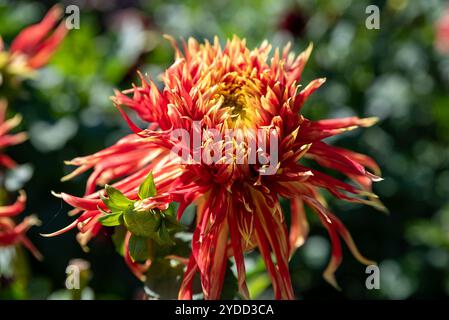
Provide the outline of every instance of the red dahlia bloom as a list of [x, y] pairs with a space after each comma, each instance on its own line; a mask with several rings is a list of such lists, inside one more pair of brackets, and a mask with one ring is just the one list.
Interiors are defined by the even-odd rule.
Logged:
[[63, 13], [60, 6], [54, 6], [46, 15], [41, 22], [30, 26], [21, 31], [16, 37], [11, 44], [9, 51], [6, 52], [0, 36], [0, 69], [6, 66], [8, 72], [12, 74], [25, 75], [47, 64], [52, 55], [66, 35], [68, 31], [63, 21], [56, 26], [61, 19]]
[[0, 247], [4, 247], [22, 244], [34, 255], [36, 259], [41, 260], [43, 258], [41, 254], [29, 239], [28, 239], [25, 234], [31, 226], [41, 225], [39, 219], [33, 215], [25, 217], [23, 221], [16, 226], [12, 217], [19, 215], [24, 210], [26, 201], [26, 196], [24, 192], [21, 192], [15, 203], [7, 206], [0, 207]]
[[[0, 247], [15, 245], [20, 243], [30, 250], [36, 258], [41, 259], [42, 257], [38, 250], [34, 246], [25, 235], [26, 232], [31, 226], [39, 224], [39, 220], [34, 216], [27, 217], [18, 225], [15, 224], [12, 218], [20, 214], [25, 209], [26, 195], [22, 190], [14, 204], [4, 206], [0, 206]], [[22, 143], [27, 137], [25, 133], [12, 134], [8, 134], [9, 131], [20, 123], [21, 119], [20, 114], [14, 117], [5, 121], [7, 105], [5, 100], [0, 100], [0, 148], [2, 149], [8, 146]], [[10, 157], [0, 152], [0, 168], [13, 168], [16, 164]]]
[[[15, 134], [8, 134], [10, 130], [14, 128], [19, 125], [22, 119], [20, 115], [16, 114], [12, 119], [5, 120], [7, 108], [7, 103], [5, 99], [0, 99], [0, 150], [6, 147], [13, 145], [19, 144], [23, 142], [27, 139], [27, 135], [23, 132]], [[8, 169], [15, 168], [16, 164], [9, 156], [3, 153], [0, 153], [0, 166]]]
[[[288, 44], [282, 51], [276, 49], [270, 59], [271, 46], [266, 42], [254, 50], [249, 50], [244, 40], [235, 37], [222, 48], [218, 42], [201, 44], [192, 38], [183, 44], [183, 54], [171, 38], [176, 54], [175, 63], [167, 69], [163, 76], [164, 88], [160, 89], [150, 80], [141, 76], [141, 84], [123, 92], [117, 92], [114, 101], [135, 133], [122, 138], [114, 145], [93, 155], [73, 159], [68, 163], [79, 167], [67, 179], [92, 169], [83, 198], [62, 193], [61, 197], [76, 209], [71, 213], [80, 215], [71, 225], [53, 235], [78, 227], [80, 241], [83, 245], [103, 228], [99, 220], [105, 207], [100, 198], [105, 190], [96, 188], [110, 182], [130, 199], [138, 199], [138, 188], [149, 172], [153, 173], [158, 193], [164, 195], [166, 202], [175, 201], [180, 203], [178, 219], [189, 204], [197, 205], [196, 227], [192, 242], [192, 251], [179, 292], [180, 299], [192, 298], [192, 285], [194, 273], [199, 272], [205, 299], [220, 299], [228, 257], [233, 257], [237, 268], [239, 289], [244, 297], [249, 297], [245, 276], [244, 253], [257, 248], [261, 252], [272, 281], [275, 297], [279, 299], [293, 299], [294, 295], [290, 278], [288, 262], [294, 252], [306, 240], [308, 229], [304, 205], [314, 210], [329, 233], [333, 247], [331, 260], [323, 276], [336, 287], [334, 273], [342, 259], [340, 236], [358, 260], [366, 264], [373, 263], [361, 256], [348, 232], [340, 220], [328, 210], [320, 192], [324, 189], [339, 199], [384, 208], [371, 189], [372, 181], [379, 180], [380, 169], [372, 159], [362, 154], [328, 145], [323, 139], [360, 127], [372, 126], [377, 120], [373, 118], [360, 119], [356, 117], [313, 121], [301, 115], [301, 108], [309, 96], [324, 83], [325, 79], [316, 79], [301, 89], [299, 84], [303, 69], [311, 53], [311, 46], [297, 56], [292, 53]], [[336, 170], [346, 175], [353, 183], [338, 180], [318, 170], [306, 167], [304, 158], [312, 159], [323, 167]], [[122, 110], [121, 105], [133, 109], [142, 120], [148, 122], [148, 128], [142, 131], [134, 125]], [[291, 206], [291, 224], [288, 229], [279, 198], [287, 199]], [[136, 274], [146, 271], [148, 265], [137, 265], [127, 254], [127, 260]], [[210, 135], [212, 129], [221, 137], [230, 129], [238, 132], [224, 141]], [[262, 135], [254, 135], [256, 129], [263, 129]], [[180, 151], [184, 155], [173, 156], [173, 150]], [[199, 142], [194, 139], [199, 133], [203, 134]], [[255, 142], [266, 142], [262, 147]], [[234, 146], [230, 153], [226, 147]]]

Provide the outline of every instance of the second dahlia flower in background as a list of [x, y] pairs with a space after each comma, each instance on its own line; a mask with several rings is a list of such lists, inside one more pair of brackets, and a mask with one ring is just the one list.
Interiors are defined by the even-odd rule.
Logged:
[[[359, 262], [372, 264], [359, 253], [344, 225], [326, 206], [320, 190], [326, 190], [341, 200], [384, 208], [371, 189], [372, 182], [379, 180], [380, 170], [374, 161], [366, 155], [328, 145], [323, 139], [360, 127], [368, 127], [377, 122], [375, 118], [362, 119], [355, 117], [326, 120], [309, 120], [300, 112], [307, 98], [324, 83], [326, 79], [317, 79], [304, 86], [300, 86], [302, 72], [311, 53], [311, 46], [295, 57], [288, 46], [273, 51], [267, 42], [252, 50], [247, 48], [245, 40], [235, 37], [222, 47], [217, 39], [201, 44], [190, 38], [180, 50], [175, 41], [170, 38], [176, 53], [175, 62], [163, 74], [163, 88], [159, 89], [151, 80], [142, 76], [140, 85], [116, 94], [114, 102], [134, 132], [124, 137], [114, 145], [93, 155], [73, 159], [68, 163], [79, 167], [67, 179], [92, 169], [83, 198], [62, 193], [61, 197], [76, 209], [71, 213], [80, 215], [69, 226], [53, 235], [78, 227], [78, 239], [83, 246], [103, 228], [102, 222], [111, 214], [117, 217], [116, 224], [123, 224], [123, 212], [147, 212], [148, 220], [158, 218], [171, 202], [179, 203], [178, 220], [190, 204], [196, 204], [196, 217], [190, 256], [185, 260], [186, 267], [178, 298], [192, 299], [194, 275], [199, 272], [204, 299], [220, 299], [229, 257], [233, 257], [236, 265], [239, 289], [243, 298], [250, 298], [246, 283], [244, 256], [247, 251], [258, 250], [263, 258], [272, 282], [275, 299], [294, 299], [288, 263], [295, 250], [305, 242], [308, 232], [305, 205], [313, 210], [329, 233], [332, 244], [332, 256], [323, 276], [336, 287], [334, 273], [342, 259], [341, 237]], [[143, 264], [129, 257], [129, 243], [126, 243], [125, 257], [135, 273], [151, 273], [151, 258]], [[351, 182], [341, 181], [321, 171], [306, 166], [305, 158], [314, 160], [319, 166], [345, 174]], [[149, 126], [142, 130], [132, 123], [122, 107], [132, 109]], [[156, 193], [139, 193], [150, 173], [154, 176]], [[281, 197], [290, 202], [290, 225], [286, 224], [286, 215], [280, 204]], [[239, 132], [226, 141], [207, 134], [212, 131], [222, 138], [228, 130]], [[180, 129], [186, 135], [181, 143], [172, 137]], [[254, 147], [254, 140], [266, 142], [266, 148]], [[128, 237], [137, 235], [135, 229], [127, 228]], [[175, 146], [184, 156], [173, 156]], [[235, 146], [230, 155], [226, 154], [228, 145]], [[194, 161], [199, 152], [203, 157], [201, 161]], [[263, 135], [255, 137], [254, 133], [262, 129]], [[142, 220], [140, 225], [145, 231], [146, 220]], [[193, 139], [202, 133], [200, 142]], [[218, 155], [218, 161], [209, 161]], [[112, 184], [104, 190], [103, 185]]]
[[[20, 194], [17, 199], [13, 204], [0, 206], [0, 247], [7, 247], [22, 244], [38, 259], [42, 259], [42, 255], [25, 235], [29, 228], [35, 225], [39, 225], [40, 221], [33, 215], [24, 218], [22, 222], [17, 225], [13, 219], [24, 211], [26, 203], [26, 195], [24, 191], [20, 191]], [[5, 100], [0, 99], [0, 149], [24, 142], [27, 138], [26, 133], [9, 134], [9, 131], [19, 125], [22, 119], [19, 114], [10, 119], [6, 120], [7, 104]], [[4, 170], [14, 168], [16, 164], [9, 156], [1, 152], [0, 155], [0, 180], [4, 180]]]
[[21, 31], [14, 39], [9, 49], [6, 49], [0, 34], [0, 88], [6, 84], [10, 87], [16, 85], [23, 78], [27, 78], [33, 75], [34, 71], [44, 66], [49, 60], [57, 48], [68, 32], [64, 22], [59, 22], [63, 16], [63, 12], [61, 6], [53, 6], [48, 12], [42, 20], [38, 23], [30, 26]]

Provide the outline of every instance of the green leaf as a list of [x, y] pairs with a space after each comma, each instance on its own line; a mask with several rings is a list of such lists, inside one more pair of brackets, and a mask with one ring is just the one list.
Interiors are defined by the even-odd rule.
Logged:
[[150, 258], [151, 258], [152, 254], [152, 242], [149, 238], [143, 237], [133, 235], [130, 237], [129, 244], [129, 250], [131, 258], [135, 261], [141, 262], [145, 261]]
[[179, 231], [182, 231], [186, 229], [186, 226], [185, 226], [181, 223], [173, 216], [169, 215], [165, 215], [165, 216], [164, 220], [166, 225], [169, 232], [175, 233]]
[[122, 210], [117, 212], [108, 213], [99, 218], [100, 223], [101, 222], [103, 226], [109, 226], [109, 227], [121, 225], [123, 221], [123, 214]]
[[164, 220], [162, 220], [157, 234], [157, 238], [156, 236], [155, 239], [158, 244], [162, 246], [171, 246], [175, 244], [171, 237], [167, 228]]
[[141, 200], [157, 195], [157, 192], [156, 187], [154, 183], [154, 179], [151, 171], [147, 176], [143, 183], [139, 186], [138, 195]]
[[109, 209], [113, 212], [119, 211], [123, 211], [125, 209], [121, 206], [118, 206], [114, 204], [110, 198], [106, 197], [101, 194], [100, 193], [100, 198], [102, 201], [106, 206]]
[[109, 208], [114, 211], [118, 209], [123, 211], [127, 209], [128, 207], [134, 203], [135, 202], [129, 199], [120, 191], [109, 185], [105, 186], [106, 193], [107, 193], [109, 197], [109, 199], [108, 203], [115, 209]]
[[122, 256], [124, 256], [125, 250], [124, 251], [125, 246], [124, 246], [126, 234], [127, 234], [127, 230], [125, 226], [121, 225], [114, 228], [114, 232], [112, 236], [111, 237], [115, 247], [116, 251]]
[[250, 295], [252, 299], [256, 299], [260, 297], [260, 296], [270, 285], [270, 280], [269, 276], [265, 273], [261, 272], [263, 273], [257, 274], [256, 274], [250, 279], [248, 279], [248, 288]]
[[124, 216], [124, 221], [127, 228], [131, 233], [137, 236], [154, 237], [159, 228], [161, 221], [161, 216], [158, 210], [140, 211], [136, 211], [131, 207], [125, 211]]
[[177, 207], [176, 203], [175, 202], [171, 202], [169, 205], [169, 207], [164, 211], [164, 215], [166, 216], [169, 216], [176, 217]]

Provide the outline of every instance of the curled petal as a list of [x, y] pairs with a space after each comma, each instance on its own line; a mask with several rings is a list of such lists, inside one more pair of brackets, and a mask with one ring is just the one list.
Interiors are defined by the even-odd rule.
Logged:
[[7, 206], [1, 206], [0, 209], [0, 217], [8, 217], [15, 216], [21, 213], [25, 209], [26, 199], [26, 194], [24, 191], [20, 191], [17, 199], [14, 204]]
[[299, 132], [299, 136], [304, 143], [308, 143], [323, 139], [329, 137], [340, 134], [347, 131], [353, 130], [359, 127], [368, 127], [374, 125], [379, 119], [375, 117], [365, 118], [351, 117], [346, 118], [334, 119], [326, 120], [322, 120], [313, 122], [311, 121], [305, 121]]
[[363, 264], [368, 265], [376, 264], [375, 262], [367, 259], [361, 255], [354, 242], [351, 236], [340, 220], [331, 213], [320, 203], [315, 199], [305, 196], [304, 201], [312, 208], [316, 211], [323, 225], [327, 230], [331, 239], [332, 245], [332, 253], [330, 262], [323, 275], [328, 282], [338, 289], [340, 289], [336, 281], [334, 274], [341, 262], [342, 258], [342, 252], [340, 240], [338, 236], [339, 235], [343, 238], [354, 257]]
[[62, 15], [62, 9], [58, 6], [54, 6], [39, 23], [28, 27], [23, 30], [14, 40], [11, 45], [10, 51], [15, 52], [19, 52], [27, 54], [32, 52], [39, 44], [48, 34], [53, 28]]
[[[313, 45], [311, 42], [306, 49], [305, 51], [301, 52], [295, 60], [294, 62], [287, 60], [288, 76], [288, 80], [287, 84], [291, 84], [295, 81], [299, 81], [304, 68], [309, 59], [313, 49]], [[287, 56], [288, 52], [288, 48], [287, 47], [285, 51], [284, 49], [283, 55], [285, 58], [289, 58]]]
[[28, 139], [27, 134], [23, 132], [12, 135], [6, 135], [0, 136], [0, 148], [3, 148], [8, 146], [15, 145], [22, 143]]
[[12, 169], [16, 167], [17, 165], [17, 163], [8, 156], [4, 154], [0, 154], [0, 166], [2, 166], [8, 169]]
[[56, 197], [62, 198], [65, 202], [76, 208], [79, 208], [84, 210], [93, 211], [97, 210], [98, 206], [102, 205], [102, 201], [99, 199], [89, 199], [77, 197], [64, 193], [59, 194], [53, 193]]
[[41, 22], [25, 28], [12, 42], [10, 50], [13, 55], [22, 55], [26, 56], [27, 65], [31, 68], [35, 69], [40, 67], [47, 63], [49, 59], [57, 47], [66, 35], [68, 30], [65, 25], [65, 22], [61, 22], [60, 24], [52, 34], [52, 32], [62, 15], [62, 10], [60, 6], [56, 5], [48, 12]]
[[319, 78], [321, 79], [316, 79], [309, 83], [299, 94], [296, 98], [295, 100], [294, 107], [292, 111], [296, 113], [300, 111], [302, 106], [311, 94], [324, 84], [326, 80], [326, 78]]
[[47, 64], [50, 59], [55, 51], [67, 34], [68, 30], [63, 21], [54, 32], [51, 36], [50, 36], [37, 48], [37, 52], [27, 60], [27, 63], [30, 68], [37, 69]]
[[32, 226], [41, 225], [39, 220], [36, 216], [32, 215], [27, 217], [19, 224], [15, 226], [13, 221], [9, 218], [4, 217], [0, 219], [0, 246], [9, 246], [18, 244], [22, 244], [34, 255], [36, 259], [40, 260], [44, 259], [42, 255], [26, 236], [25, 234]]

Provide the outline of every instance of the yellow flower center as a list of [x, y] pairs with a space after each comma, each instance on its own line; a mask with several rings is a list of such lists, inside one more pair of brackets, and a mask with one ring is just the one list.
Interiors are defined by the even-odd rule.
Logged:
[[248, 83], [251, 82], [251, 79], [241, 75], [237, 75], [236, 73], [229, 73], [224, 77], [223, 82], [219, 83], [219, 88], [213, 98], [221, 102], [220, 110], [224, 113], [223, 119], [227, 128], [247, 128], [254, 127], [254, 103], [251, 102], [256, 98], [248, 91]]

